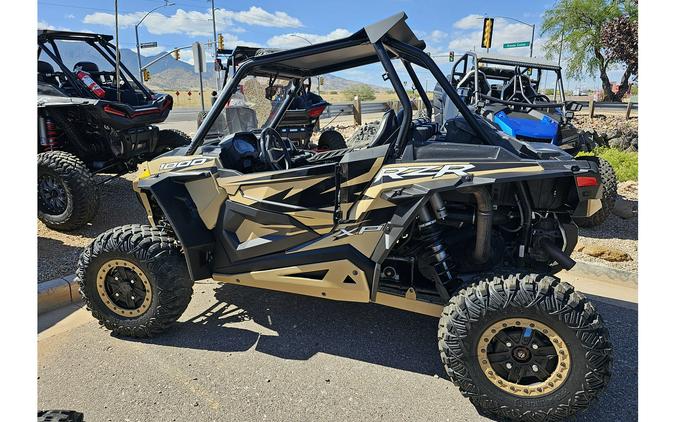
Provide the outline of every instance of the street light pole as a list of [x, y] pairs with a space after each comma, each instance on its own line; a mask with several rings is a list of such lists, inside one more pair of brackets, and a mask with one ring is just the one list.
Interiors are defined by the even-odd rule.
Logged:
[[211, 0], [212, 17], [213, 29], [214, 55], [214, 69], [216, 74], [216, 78], [217, 84], [216, 91], [220, 91], [220, 71], [216, 69], [215, 65], [217, 57], [218, 48], [217, 41], [216, 27], [215, 12], [214, 0]]
[[139, 74], [139, 81], [143, 81], [142, 68], [140, 50], [140, 45], [138, 32], [138, 28], [145, 18], [152, 13], [157, 10], [163, 7], [172, 6], [176, 4], [172, 3], [169, 3], [168, 0], [165, 0], [165, 4], [157, 7], [151, 10], [143, 16], [143, 17], [135, 26], [135, 31], [137, 51], [137, 55]]

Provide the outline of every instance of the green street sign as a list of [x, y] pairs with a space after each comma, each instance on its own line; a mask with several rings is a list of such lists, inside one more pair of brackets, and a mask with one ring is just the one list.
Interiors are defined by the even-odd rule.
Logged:
[[530, 46], [530, 42], [528, 41], [522, 41], [524, 42], [519, 42], [507, 43], [503, 44], [503, 48], [511, 48], [526, 47]]

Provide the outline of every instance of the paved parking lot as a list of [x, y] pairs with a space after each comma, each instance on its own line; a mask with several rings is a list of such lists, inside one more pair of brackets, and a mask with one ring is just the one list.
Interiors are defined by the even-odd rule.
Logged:
[[[376, 305], [343, 303], [236, 286], [202, 283], [196, 285], [192, 301], [186, 313], [171, 331], [156, 339], [139, 341], [115, 337], [99, 327], [84, 309], [70, 307], [40, 317], [38, 385], [38, 409], [65, 408], [83, 411], [87, 421], [286, 420], [392, 420], [475, 421], [484, 420], [443, 374], [436, 346], [437, 319], [404, 312]], [[597, 297], [595, 301], [610, 329], [615, 349], [614, 375], [608, 389], [581, 421], [637, 421], [637, 304]]]

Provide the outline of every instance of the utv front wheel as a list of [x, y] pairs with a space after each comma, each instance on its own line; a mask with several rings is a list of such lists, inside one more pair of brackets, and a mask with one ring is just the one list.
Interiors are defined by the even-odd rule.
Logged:
[[103, 325], [117, 334], [133, 337], [147, 337], [163, 332], [179, 318], [190, 302], [193, 284], [189, 276], [184, 258], [176, 241], [163, 230], [145, 225], [128, 225], [111, 229], [98, 236], [80, 255], [76, 273], [80, 287], [80, 292], [93, 316]]
[[586, 228], [595, 227], [601, 225], [611, 214], [615, 204], [617, 195], [617, 180], [615, 172], [610, 163], [601, 157], [587, 156], [577, 157], [578, 160], [583, 160], [592, 161], [596, 163], [600, 172], [602, 189], [603, 189], [601, 200], [602, 208], [592, 215], [588, 217], [576, 217], [574, 220], [578, 226]]
[[38, 217], [48, 228], [65, 231], [77, 229], [92, 220], [98, 210], [98, 191], [91, 174], [84, 163], [74, 155], [63, 151], [50, 151], [38, 154]]
[[485, 280], [459, 292], [444, 310], [440, 321], [438, 334], [441, 359], [450, 378], [471, 401], [482, 415], [499, 420], [555, 421], [564, 420], [588, 406], [608, 384], [612, 359], [612, 347], [602, 320], [591, 303], [568, 284], [550, 276], [528, 275], [517, 274]]

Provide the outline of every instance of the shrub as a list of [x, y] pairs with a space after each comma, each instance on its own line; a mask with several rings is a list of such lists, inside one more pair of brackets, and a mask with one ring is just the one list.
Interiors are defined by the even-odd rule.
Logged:
[[350, 86], [350, 87], [343, 91], [343, 95], [344, 95], [346, 99], [351, 100], [358, 95], [361, 101], [371, 101], [376, 98], [374, 89], [367, 85], [361, 84]]
[[638, 181], [638, 153], [636, 152], [622, 151], [614, 148], [602, 147], [598, 147], [590, 153], [580, 153], [577, 155], [594, 155], [605, 159], [611, 164], [615, 171], [619, 182], [630, 180]]

